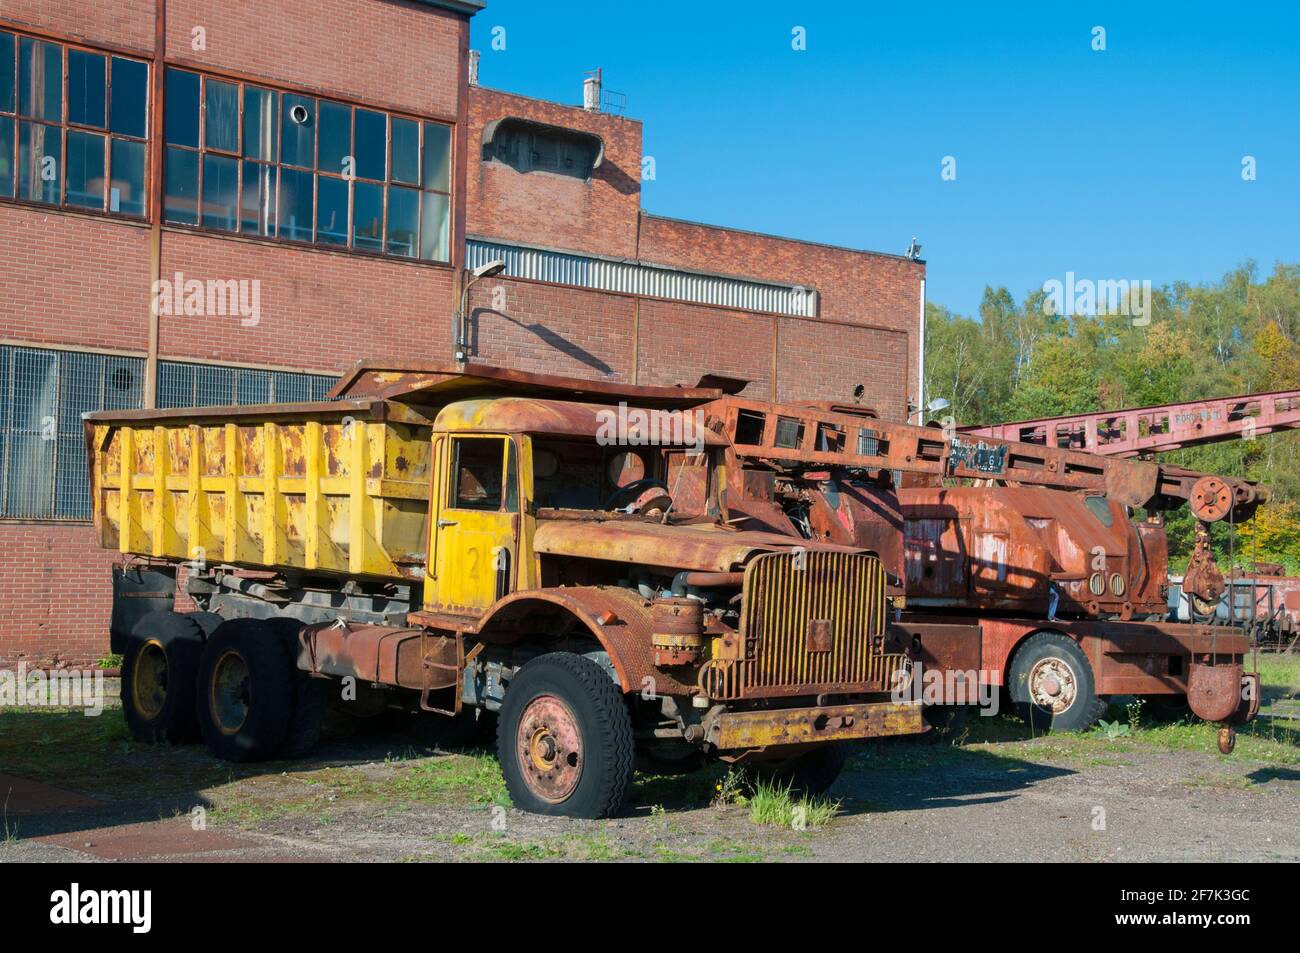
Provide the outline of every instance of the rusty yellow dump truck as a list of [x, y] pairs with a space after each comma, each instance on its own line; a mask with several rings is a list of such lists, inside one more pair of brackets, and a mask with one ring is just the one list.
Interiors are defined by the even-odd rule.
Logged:
[[304, 404], [94, 413], [84, 420], [99, 545], [124, 554], [114, 571], [113, 646], [123, 654], [123, 714], [137, 739], [179, 742], [201, 738], [219, 758], [249, 760], [297, 756], [315, 744], [326, 705], [407, 710], [417, 719], [495, 720], [498, 754], [513, 802], [533, 812], [600, 818], [619, 811], [636, 764], [662, 770], [715, 758], [740, 761], [812, 792], [830, 786], [853, 739], [924, 732], [919, 705], [895, 702], [890, 693], [909, 672], [911, 647], [889, 631], [885, 573], [878, 555], [864, 549], [740, 529], [727, 507], [726, 440], [703, 427], [699, 406], [722, 395], [712, 388], [628, 387], [479, 367], [360, 365], [342, 379], [329, 401]]

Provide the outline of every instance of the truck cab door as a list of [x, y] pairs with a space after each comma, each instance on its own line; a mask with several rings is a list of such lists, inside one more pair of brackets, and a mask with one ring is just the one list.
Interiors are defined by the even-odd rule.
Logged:
[[425, 595], [427, 608], [475, 616], [512, 590], [518, 552], [519, 508], [518, 454], [514, 440], [502, 435], [444, 436], [437, 449], [438, 467], [435, 488], [437, 503], [433, 515], [431, 551], [434, 555], [430, 583], [432, 592]]

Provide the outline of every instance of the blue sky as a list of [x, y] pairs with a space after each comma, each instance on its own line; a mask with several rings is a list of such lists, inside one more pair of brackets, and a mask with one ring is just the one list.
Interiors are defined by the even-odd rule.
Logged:
[[[703, 3], [640, 2], [590, 5], [493, 0], [472, 22], [472, 46], [482, 51], [481, 84], [576, 105], [584, 70], [603, 66], [606, 88], [627, 94], [627, 114], [645, 122], [645, 152], [656, 159], [657, 179], [644, 183], [643, 204], [649, 212], [842, 245], [901, 253], [915, 234], [924, 245], [930, 299], [966, 313], [976, 310], [985, 284], [1007, 285], [1017, 297], [1070, 270], [1080, 277], [1212, 281], [1250, 257], [1266, 271], [1277, 261], [1300, 262], [1300, 8], [1264, 3]], [[1091, 50], [1093, 26], [1106, 28], [1106, 51]], [[790, 49], [794, 26], [806, 28], [806, 51]], [[1257, 179], [1242, 181], [1242, 158], [1255, 156]], [[941, 180], [943, 157], [956, 158], [956, 180]], [[504, 27], [505, 51], [492, 51], [493, 27]]]

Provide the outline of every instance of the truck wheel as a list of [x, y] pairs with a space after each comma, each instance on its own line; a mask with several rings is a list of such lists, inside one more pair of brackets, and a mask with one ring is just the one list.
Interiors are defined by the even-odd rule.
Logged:
[[199, 730], [195, 715], [195, 678], [204, 642], [204, 629], [191, 616], [161, 610], [145, 616], [132, 629], [124, 655], [121, 676], [121, 696], [124, 718], [133, 737], [139, 741], [149, 743], [163, 742], [176, 744], [198, 740]]
[[317, 678], [297, 667], [298, 647], [298, 635], [303, 626], [301, 621], [288, 618], [277, 618], [266, 622], [281, 640], [291, 668], [292, 700], [285, 738], [276, 756], [291, 760], [304, 757], [314, 749], [319, 741], [327, 705], [329, 682], [325, 679]]
[[612, 816], [620, 810], [633, 773], [633, 737], [630, 715], [622, 695], [607, 673], [592, 660], [569, 653], [551, 653], [535, 658], [523, 666], [508, 687], [499, 715], [497, 738], [498, 755], [511, 800], [519, 808], [533, 813], [596, 819]]
[[1010, 699], [1018, 715], [1036, 730], [1081, 731], [1092, 727], [1106, 710], [1106, 702], [1096, 695], [1093, 671], [1083, 652], [1073, 640], [1057, 632], [1040, 632], [1027, 639], [1016, 652], [1008, 670]]
[[796, 797], [816, 797], [825, 794], [839, 777], [851, 752], [851, 745], [843, 741], [821, 745], [802, 754], [778, 761], [753, 763], [752, 770], [756, 780], [790, 789], [792, 795]]
[[197, 714], [202, 736], [214, 755], [229, 761], [257, 761], [274, 757], [287, 736], [293, 707], [294, 673], [283, 639], [274, 626], [263, 620], [242, 619], [225, 622], [208, 639], [199, 665]]

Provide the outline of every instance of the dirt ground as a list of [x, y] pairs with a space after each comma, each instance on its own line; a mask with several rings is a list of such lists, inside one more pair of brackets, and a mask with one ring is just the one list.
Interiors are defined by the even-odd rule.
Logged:
[[591, 822], [535, 817], [511, 808], [490, 752], [448, 752], [413, 746], [407, 734], [377, 731], [335, 733], [310, 760], [245, 766], [215, 762], [201, 746], [153, 747], [131, 742], [116, 711], [92, 719], [75, 712], [30, 709], [0, 713], [0, 861], [249, 860], [360, 861], [492, 860], [809, 861], [1300, 861], [1300, 662], [1278, 664], [1266, 696], [1266, 711], [1227, 758], [1217, 753], [1213, 727], [1194, 723], [1157, 724], [1143, 712], [1112, 705], [1110, 728], [1035, 738], [1012, 718], [974, 719], [960, 738], [936, 744], [875, 744], [862, 747], [830, 794], [839, 809], [829, 823], [814, 829], [762, 825], [754, 801], [732, 796], [721, 768], [675, 778], [638, 776], [625, 817]]

